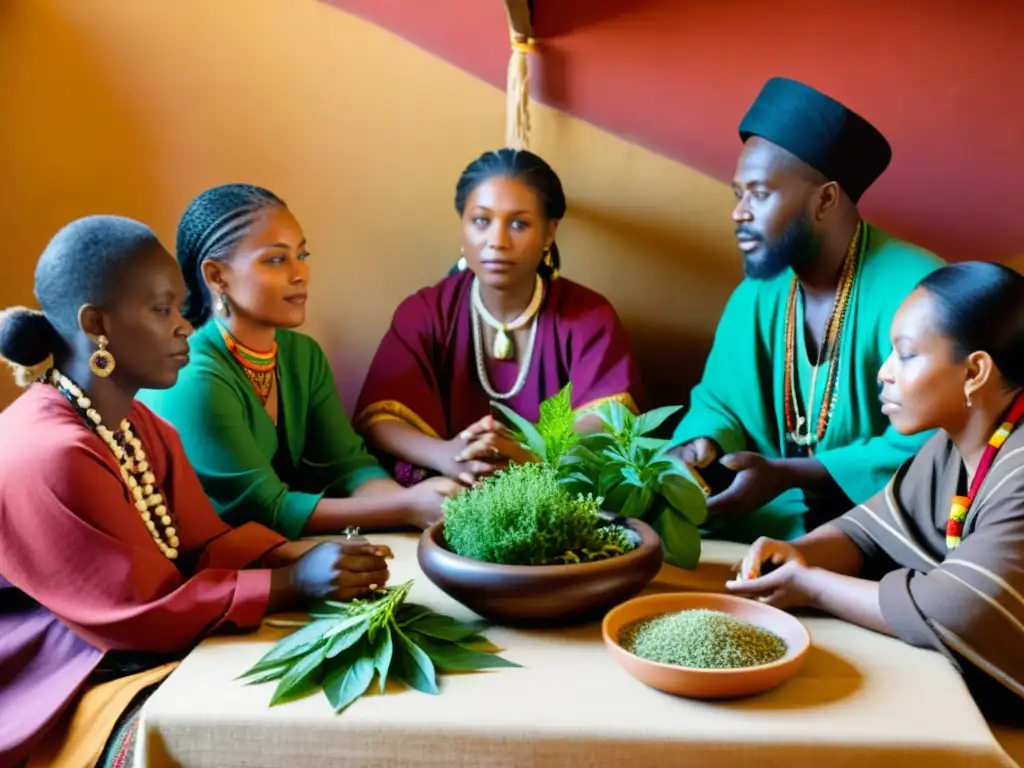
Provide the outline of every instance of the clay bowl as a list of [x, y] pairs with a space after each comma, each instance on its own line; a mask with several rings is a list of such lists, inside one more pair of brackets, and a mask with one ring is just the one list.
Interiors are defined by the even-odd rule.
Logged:
[[[663, 692], [695, 699], [724, 699], [755, 695], [776, 687], [797, 674], [803, 665], [810, 643], [810, 636], [804, 625], [791, 615], [773, 607], [741, 597], [710, 593], [673, 593], [652, 595], [631, 600], [611, 610], [603, 620], [602, 631], [606, 646], [614, 659], [629, 673], [642, 682]], [[677, 612], [691, 609], [706, 609], [720, 611], [755, 624], [775, 633], [785, 641], [788, 651], [783, 658], [769, 664], [737, 669], [703, 669], [677, 666], [649, 661], [636, 656], [619, 645], [620, 631], [631, 622], [667, 612]]]
[[418, 562], [425, 575], [444, 592], [488, 620], [507, 625], [565, 625], [597, 619], [610, 607], [637, 594], [656, 576], [662, 565], [661, 540], [651, 527], [639, 520], [629, 519], [624, 523], [640, 535], [641, 543], [628, 553], [610, 559], [578, 564], [537, 566], [523, 565], [504, 565], [482, 562], [455, 554], [447, 548], [443, 533], [443, 520], [425, 530], [418, 544]]

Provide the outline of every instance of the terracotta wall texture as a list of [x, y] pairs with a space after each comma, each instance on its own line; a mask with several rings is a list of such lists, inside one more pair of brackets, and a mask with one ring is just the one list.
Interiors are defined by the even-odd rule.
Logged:
[[[88, 213], [115, 212], [147, 221], [172, 248], [176, 220], [191, 197], [217, 182], [246, 181], [269, 187], [286, 199], [304, 226], [314, 255], [308, 331], [330, 355], [345, 403], [352, 406], [366, 366], [397, 302], [408, 293], [441, 277], [457, 256], [459, 229], [451, 198], [458, 173], [471, 158], [502, 143], [507, 30], [500, 0], [216, 0], [18, 0], [0, 5], [0, 86], [6, 110], [0, 129], [0, 174], [5, 191], [0, 220], [5, 235], [0, 304], [31, 303], [32, 267], [45, 242], [61, 224]], [[1024, 60], [1011, 39], [1024, 20], [1019, 4], [946, 2], [800, 3], [539, 0], [537, 24], [545, 48], [536, 66], [537, 97], [553, 105], [534, 107], [534, 147], [563, 177], [571, 208], [559, 236], [567, 275], [608, 295], [623, 317], [656, 400], [681, 403], [696, 377], [723, 304], [742, 273], [733, 243], [728, 180], [738, 147], [734, 126], [763, 80], [774, 73], [802, 77], [868, 113], [892, 138], [897, 156], [891, 171], [864, 202], [873, 219], [950, 257], [1003, 257], [1024, 252], [1014, 210], [1021, 196], [1021, 100], [1010, 96]], [[0, 407], [17, 394], [6, 379], [0, 382]]]

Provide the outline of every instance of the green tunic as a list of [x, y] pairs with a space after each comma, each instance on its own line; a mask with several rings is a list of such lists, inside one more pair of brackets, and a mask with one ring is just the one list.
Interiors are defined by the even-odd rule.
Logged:
[[227, 349], [214, 321], [209, 321], [190, 338], [191, 360], [181, 373], [177, 384], [169, 390], [140, 392], [138, 398], [177, 428], [188, 456], [217, 512], [232, 526], [255, 520], [291, 539], [298, 538], [321, 497], [347, 497], [367, 480], [388, 477], [355, 433], [343, 409], [326, 356], [313, 338], [286, 330], [277, 330], [279, 422], [275, 427], [244, 372]]
[[[882, 488], [897, 468], [921, 447], [932, 433], [904, 437], [895, 431], [880, 410], [877, 372], [891, 352], [890, 325], [896, 310], [920, 279], [944, 264], [937, 256], [866, 225], [862, 240], [860, 258], [839, 348], [835, 409], [823, 440], [814, 447], [814, 457], [820, 460], [837, 484], [854, 503], [865, 502]], [[691, 407], [674, 432], [673, 443], [680, 444], [699, 437], [712, 437], [726, 453], [753, 451], [772, 459], [795, 455], [787, 447], [783, 398], [784, 387], [786, 302], [794, 272], [788, 270], [772, 280], [744, 280], [731, 296], [720, 321], [702, 379], [691, 394]], [[802, 536], [807, 508], [803, 492], [795, 488], [744, 519], [727, 523], [711, 520], [706, 531], [716, 537], [749, 543], [761, 535], [786, 540]], [[797, 301], [797, 395], [804, 408], [812, 375], [803, 328], [803, 301]], [[816, 421], [829, 370], [825, 365], [818, 374], [809, 422]]]

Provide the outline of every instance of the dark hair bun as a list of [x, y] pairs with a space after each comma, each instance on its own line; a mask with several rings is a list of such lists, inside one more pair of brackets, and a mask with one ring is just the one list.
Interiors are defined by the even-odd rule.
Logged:
[[0, 356], [15, 364], [26, 368], [39, 365], [56, 352], [62, 342], [61, 338], [54, 327], [42, 312], [22, 307], [13, 307], [0, 311]]

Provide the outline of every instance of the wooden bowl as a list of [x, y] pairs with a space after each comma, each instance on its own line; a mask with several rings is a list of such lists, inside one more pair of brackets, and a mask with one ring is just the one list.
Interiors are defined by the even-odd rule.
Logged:
[[[752, 600], [735, 596], [709, 593], [674, 593], [650, 595], [631, 600], [611, 610], [603, 619], [602, 630], [607, 648], [615, 660], [634, 677], [653, 688], [676, 695], [699, 699], [724, 699], [754, 695], [775, 688], [798, 673], [810, 647], [810, 635], [802, 623], [788, 613]], [[619, 644], [621, 630], [632, 622], [659, 614], [691, 609], [706, 609], [724, 612], [773, 632], [784, 640], [788, 649], [784, 657], [772, 663], [745, 668], [727, 669], [706, 669], [678, 666], [649, 661], [632, 654]]]
[[456, 554], [448, 549], [443, 534], [443, 520], [428, 528], [420, 538], [417, 555], [419, 564], [425, 575], [444, 592], [488, 620], [511, 625], [562, 625], [597, 619], [610, 607], [637, 594], [656, 576], [662, 565], [661, 540], [650, 526], [637, 519], [628, 519], [625, 524], [639, 534], [642, 543], [629, 552], [609, 559], [569, 565], [505, 565], [482, 562]]

